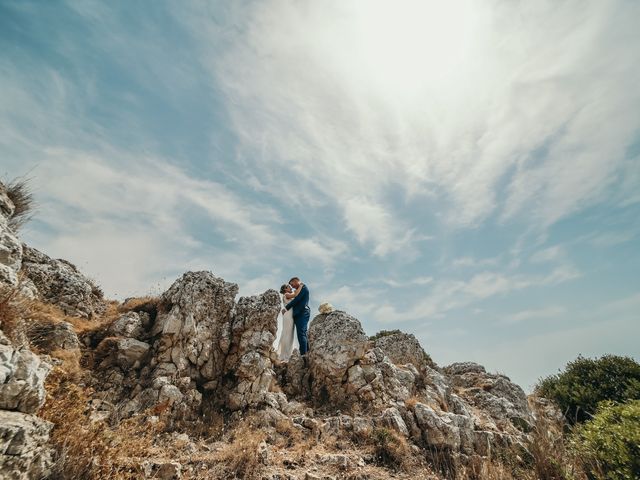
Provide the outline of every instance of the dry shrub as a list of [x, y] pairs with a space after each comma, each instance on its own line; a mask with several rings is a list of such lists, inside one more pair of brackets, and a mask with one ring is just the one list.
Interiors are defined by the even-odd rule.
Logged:
[[88, 406], [90, 392], [69, 381], [68, 375], [63, 369], [56, 367], [49, 376], [47, 384], [47, 400], [39, 415], [54, 424], [51, 440], [57, 454], [53, 477], [69, 478], [132, 479], [141, 478], [142, 474], [136, 457], [148, 457], [152, 446], [153, 437], [163, 425], [151, 426], [147, 423], [141, 422], [140, 417], [121, 422], [118, 426], [112, 429], [102, 421], [90, 421]]
[[233, 432], [229, 441], [219, 453], [218, 458], [222, 465], [224, 470], [222, 478], [233, 479], [252, 480], [260, 478], [265, 466], [259, 452], [260, 444], [266, 439], [266, 435], [261, 431], [252, 426], [249, 422], [245, 422], [237, 427]]
[[386, 428], [376, 428], [372, 433], [370, 437], [370, 441], [374, 449], [374, 454], [379, 464], [395, 470], [404, 471], [408, 471], [414, 463], [414, 459], [409, 445], [406, 439], [395, 432]]
[[35, 205], [33, 194], [29, 185], [29, 178], [22, 177], [13, 180], [6, 187], [8, 196], [14, 205], [15, 209], [13, 214], [9, 221], [9, 225], [15, 232], [31, 219]]

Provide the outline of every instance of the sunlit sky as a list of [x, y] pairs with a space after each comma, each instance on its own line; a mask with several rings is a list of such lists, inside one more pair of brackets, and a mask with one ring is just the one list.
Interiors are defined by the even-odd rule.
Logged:
[[206, 269], [240, 285], [242, 294], [260, 293], [298, 275], [310, 286], [313, 310], [325, 300], [359, 318], [368, 333], [395, 328], [414, 333], [439, 365], [472, 360], [506, 374], [526, 388], [579, 355], [623, 354], [640, 358], [640, 38], [640, 2], [632, 0], [490, 1], [371, 0], [218, 2], [22, 1], [0, 1], [0, 175], [6, 179], [29, 175], [39, 203], [38, 213], [22, 234], [26, 242], [50, 254], [74, 262], [115, 298], [161, 292], [185, 270]]

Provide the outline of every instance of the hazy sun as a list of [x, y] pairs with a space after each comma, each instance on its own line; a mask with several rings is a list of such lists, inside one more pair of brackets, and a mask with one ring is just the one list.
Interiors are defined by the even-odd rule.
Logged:
[[478, 25], [478, 14], [472, 1], [439, 0], [366, 0], [356, 4], [354, 32], [357, 56], [369, 74], [369, 80], [387, 94], [403, 97], [410, 97], [421, 91], [441, 90], [444, 85], [463, 81], [472, 53]]

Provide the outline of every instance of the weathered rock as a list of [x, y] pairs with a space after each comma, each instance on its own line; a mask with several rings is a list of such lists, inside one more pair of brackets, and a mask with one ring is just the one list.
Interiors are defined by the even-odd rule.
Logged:
[[0, 294], [2, 289], [7, 287], [12, 288], [18, 286], [18, 273], [21, 267], [22, 253], [22, 246], [15, 233], [11, 227], [10, 222], [15, 210], [15, 206], [9, 197], [5, 185], [0, 182]]
[[45, 399], [45, 393], [44, 383], [47, 375], [51, 368], [49, 364], [43, 361], [27, 348], [15, 348], [0, 330], [0, 409], [15, 410], [26, 413], [35, 413], [41, 406]]
[[107, 335], [112, 336], [127, 337], [137, 339], [139, 340], [143, 338], [150, 323], [149, 314], [145, 312], [127, 312], [123, 314], [111, 324], [107, 330]]
[[49, 434], [53, 424], [33, 415], [10, 411], [0, 410], [0, 478], [10, 480], [27, 480], [45, 478], [49, 475], [52, 464], [52, 450], [48, 444]]
[[67, 322], [46, 323], [38, 322], [28, 322], [26, 328], [26, 332], [30, 343], [45, 352], [50, 352], [57, 349], [64, 350], [74, 350], [79, 348], [79, 340], [77, 335], [74, 330], [73, 325]]
[[146, 478], [151, 478], [159, 480], [177, 480], [182, 478], [182, 466], [179, 462], [153, 459], [151, 460], [147, 460], [142, 463], [143, 470]]
[[398, 409], [394, 407], [392, 407], [384, 410], [381, 416], [381, 423], [385, 426], [397, 432], [404, 436], [409, 437], [409, 431]]
[[37, 288], [39, 299], [57, 305], [68, 315], [90, 318], [103, 313], [106, 308], [101, 291], [92, 281], [79, 272], [74, 265], [64, 260], [56, 260], [33, 248], [23, 245], [22, 270]]
[[526, 395], [521, 387], [511, 382], [509, 378], [503, 375], [487, 373], [483, 366], [470, 362], [453, 364], [444, 369], [452, 385], [457, 388], [459, 396], [488, 416], [500, 429], [505, 429], [509, 423], [517, 429], [526, 432], [531, 429], [533, 418], [528, 404]]
[[[157, 339], [154, 344], [154, 354], [158, 365], [156, 369], [162, 376], [167, 369], [174, 370], [177, 376], [187, 376], [201, 383], [219, 380], [225, 371], [225, 360], [231, 346], [231, 322], [238, 286], [216, 277], [209, 272], [187, 272], [170, 287], [161, 297], [161, 302], [167, 307], [158, 313], [152, 332]], [[174, 368], [163, 366], [163, 364], [172, 364]]]
[[329, 399], [337, 405], [350, 402], [352, 398], [345, 389], [343, 383], [343, 378], [350, 368], [354, 366], [358, 360], [362, 358], [370, 347], [370, 343], [358, 320], [342, 311], [335, 311], [328, 314], [321, 314], [315, 317], [310, 324], [308, 333], [310, 346], [309, 363], [313, 378], [312, 389], [314, 398], [319, 402], [323, 402]]
[[243, 297], [239, 300], [233, 317], [231, 335], [232, 340], [225, 364], [225, 383], [224, 388], [229, 390], [226, 405], [233, 410], [264, 404], [278, 405], [279, 400], [271, 393], [271, 388], [275, 381], [275, 377], [269, 353], [275, 338], [277, 326], [277, 319], [280, 308], [280, 298], [275, 290], [269, 290], [263, 294], [250, 297]]
[[431, 359], [426, 353], [414, 335], [405, 333], [399, 331], [395, 331], [385, 335], [382, 335], [375, 339], [374, 346], [381, 349], [384, 353], [394, 364], [398, 365], [413, 364], [418, 370], [422, 372], [428, 367], [433, 368], [435, 365]]

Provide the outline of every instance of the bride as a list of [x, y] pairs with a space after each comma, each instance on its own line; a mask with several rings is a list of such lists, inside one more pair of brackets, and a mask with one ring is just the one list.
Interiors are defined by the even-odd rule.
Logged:
[[[277, 350], [279, 361], [288, 361], [293, 350], [295, 333], [295, 328], [292, 310], [287, 310], [283, 316], [283, 326], [281, 335]], [[284, 305], [286, 305], [299, 294], [303, 286], [302, 282], [295, 291], [289, 284], [282, 284], [280, 291], [282, 295]]]

